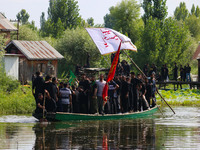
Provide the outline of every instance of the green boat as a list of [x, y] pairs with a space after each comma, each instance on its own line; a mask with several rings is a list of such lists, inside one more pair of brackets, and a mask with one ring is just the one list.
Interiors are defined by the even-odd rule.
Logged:
[[[130, 119], [146, 117], [147, 116], [152, 115], [158, 110], [158, 106], [156, 106], [148, 110], [137, 112], [128, 113], [112, 114], [103, 114], [105, 115], [97, 114], [90, 114], [72, 113], [59, 112], [53, 113], [46, 113], [45, 115], [45, 119], [47, 119], [49, 121], [66, 121], [83, 120], [111, 120], [126, 119]], [[34, 112], [33, 116], [38, 120], [43, 119], [43, 114], [35, 114]]]
[[[148, 110], [137, 112], [128, 113], [116, 114], [103, 114], [105, 115], [97, 114], [89, 114], [71, 113], [66, 113], [62, 112], [50, 113], [45, 114], [45, 118], [49, 121], [64, 121], [81, 120], [112, 120], [125, 119], [129, 119], [140, 118], [145, 117], [149, 115], [153, 115], [158, 109], [158, 106], [156, 106]], [[42, 119], [42, 114], [33, 114], [33, 116], [39, 120]]]

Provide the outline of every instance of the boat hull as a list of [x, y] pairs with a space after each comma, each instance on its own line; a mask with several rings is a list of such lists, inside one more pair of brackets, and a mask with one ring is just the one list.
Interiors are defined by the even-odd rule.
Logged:
[[147, 110], [140, 112], [127, 113], [121, 114], [107, 114], [103, 115], [99, 114], [100, 115], [90, 114], [85, 114], [69, 113], [57, 112], [55, 116], [55, 120], [62, 121], [80, 120], [110, 120], [127, 119], [140, 118], [145, 117], [149, 115], [152, 115], [157, 111], [158, 107], [156, 107], [158, 106], [154, 107], [149, 110]]

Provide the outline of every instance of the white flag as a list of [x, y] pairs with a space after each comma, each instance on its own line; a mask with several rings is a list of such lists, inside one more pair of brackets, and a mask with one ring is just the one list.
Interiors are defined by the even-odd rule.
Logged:
[[116, 52], [118, 49], [120, 42], [122, 42], [121, 46], [121, 50], [123, 49], [137, 51], [137, 49], [135, 45], [131, 42], [130, 38], [112, 29], [106, 28], [86, 28], [87, 31], [91, 37], [98, 48], [101, 54], [103, 55]]

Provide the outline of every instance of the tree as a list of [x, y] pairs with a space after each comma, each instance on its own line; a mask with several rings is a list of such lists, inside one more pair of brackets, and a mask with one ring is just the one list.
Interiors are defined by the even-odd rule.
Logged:
[[[30, 24], [25, 24], [27, 25], [23, 25], [19, 26], [19, 40], [35, 41], [41, 40], [40, 39], [39, 34], [37, 30], [33, 30], [30, 26]], [[12, 36], [11, 39], [17, 39], [16, 36], [16, 34]]]
[[[76, 64], [79, 64], [83, 66], [86, 62], [87, 57], [87, 53], [91, 54], [90, 55], [90, 62], [91, 66], [95, 67], [95, 64], [99, 63], [101, 56], [100, 58], [100, 54], [92, 40], [87, 32], [84, 28], [77, 28], [75, 29], [67, 29], [61, 39], [59, 39], [59, 40], [55, 47], [64, 57], [59, 63], [59, 73], [69, 70], [69, 69], [74, 70]], [[67, 70], [66, 69], [67, 66]]]
[[45, 14], [43, 11], [42, 14], [40, 18], [40, 27], [41, 31], [44, 31], [45, 21], [46, 23]]
[[[75, 28], [81, 25], [81, 18], [79, 14], [78, 2], [75, 0], [51, 0], [49, 1], [48, 16], [48, 20], [46, 21], [44, 21], [44, 15], [43, 13], [41, 17], [42, 21], [41, 24], [43, 25], [43, 29], [45, 33], [44, 35], [48, 36], [51, 35], [54, 37], [60, 37], [64, 31], [64, 30], [68, 28], [71, 29]], [[58, 24], [60, 25], [57, 25]]]
[[190, 31], [192, 37], [193, 37], [198, 41], [200, 37], [200, 18], [198, 17], [195, 16], [197, 15], [192, 15], [188, 17], [185, 21], [185, 23], [188, 27]]
[[167, 16], [167, 11], [166, 0], [143, 0], [143, 4], [142, 5], [144, 12], [144, 13], [143, 17], [142, 17], [145, 24], [146, 24], [147, 20], [153, 18], [153, 19], [164, 20]]
[[111, 14], [106, 14], [105, 18], [104, 16], [105, 27], [113, 28], [114, 29], [123, 33], [124, 34], [128, 35], [132, 40], [134, 42], [136, 41], [137, 37], [136, 32], [133, 31], [136, 31], [138, 27], [138, 23], [140, 12], [140, 7], [135, 0], [122, 0], [121, 3], [117, 4], [117, 5], [112, 7], [109, 9], [110, 13]]
[[188, 8], [187, 10], [185, 2], [180, 2], [180, 4], [178, 8], [177, 6], [174, 13], [175, 19], [180, 20], [184, 20], [188, 17], [189, 13]]
[[200, 17], [200, 9], [197, 5], [195, 13], [196, 17]]
[[191, 15], [195, 15], [195, 9], [196, 11], [195, 6], [193, 3], [191, 10]]
[[91, 26], [94, 26], [94, 19], [91, 17], [87, 19], [87, 23]]
[[161, 67], [161, 65], [167, 63], [171, 71], [175, 61], [179, 66], [180, 64], [184, 65], [189, 62], [190, 62], [193, 52], [193, 48], [192, 46], [194, 41], [193, 40], [190, 35], [189, 31], [185, 25], [179, 22], [172, 18], [168, 18], [163, 21], [161, 21], [157, 19], [151, 19], [147, 20], [145, 27], [141, 30], [140, 34], [139, 39], [136, 44], [138, 48], [139, 53], [134, 53], [133, 57], [138, 64], [143, 67], [144, 64], [147, 63], [151, 64], [154, 63], [158, 65], [158, 67]]
[[23, 9], [16, 15], [17, 18], [22, 24], [23, 25], [28, 23], [28, 20], [30, 16], [29, 15], [26, 11], [27, 10]]

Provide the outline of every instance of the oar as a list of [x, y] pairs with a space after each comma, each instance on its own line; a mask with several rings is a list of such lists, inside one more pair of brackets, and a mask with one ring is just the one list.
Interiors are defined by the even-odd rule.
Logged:
[[[45, 106], [46, 94], [45, 92], [44, 95], [43, 108]], [[45, 118], [45, 114], [44, 116], [45, 110], [44, 108], [43, 111], [43, 121]]]
[[158, 93], [161, 98], [168, 106], [172, 111], [175, 115], [175, 112], [171, 107], [162, 96], [157, 89], [156, 87], [157, 94]]
[[164, 118], [164, 115], [160, 108], [156, 103], [157, 102], [153, 99], [152, 99], [157, 106], [158, 108], [158, 109]]
[[[123, 51], [126, 55], [131, 61], [135, 66], [143, 74], [144, 77], [147, 78], [146, 75], [143, 73], [143, 71], [137, 66], [137, 64], [132, 60], [132, 58], [130, 58], [130, 56], [125, 51]], [[158, 92], [158, 89], [157, 92], [159, 95], [163, 99], [170, 109], [173, 111], [173, 113], [175, 114], [174, 110], [169, 105], [164, 99], [161, 94]], [[157, 89], [157, 88], [156, 88]]]
[[[43, 109], [43, 118], [41, 120], [40, 118], [40, 122], [47, 122], [46, 118], [45, 117], [45, 109]], [[44, 93], [44, 97], [43, 106], [45, 106], [46, 94], [47, 93]]]

